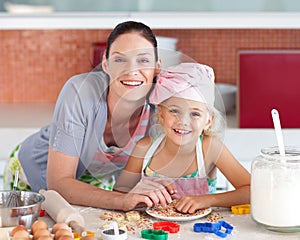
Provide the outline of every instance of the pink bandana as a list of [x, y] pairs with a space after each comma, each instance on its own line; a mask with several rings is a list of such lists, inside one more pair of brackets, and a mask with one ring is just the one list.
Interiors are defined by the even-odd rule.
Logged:
[[157, 105], [171, 97], [176, 97], [202, 102], [212, 106], [214, 105], [214, 73], [212, 68], [208, 66], [202, 64], [194, 63], [181, 63], [181, 64], [169, 67], [166, 71], [160, 74], [157, 79], [157, 82], [151, 94], [149, 99], [151, 103]]

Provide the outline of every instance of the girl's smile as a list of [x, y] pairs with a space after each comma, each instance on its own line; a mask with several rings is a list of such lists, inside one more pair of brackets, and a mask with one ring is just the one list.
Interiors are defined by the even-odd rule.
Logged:
[[197, 140], [204, 130], [211, 123], [206, 121], [208, 114], [209, 116], [208, 110], [205, 104], [197, 101], [189, 100], [184, 99], [175, 97], [171, 97], [158, 106], [158, 109], [162, 126], [163, 126], [167, 136], [171, 139], [178, 144], [182, 144]]
[[191, 131], [179, 129], [174, 129], [174, 132], [179, 135], [187, 135], [187, 134], [191, 133]]

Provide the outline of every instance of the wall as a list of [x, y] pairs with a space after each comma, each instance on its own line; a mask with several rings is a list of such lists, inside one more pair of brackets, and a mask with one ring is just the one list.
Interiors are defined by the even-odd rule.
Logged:
[[[99, 41], [105, 41], [110, 30], [0, 30], [0, 103], [41, 102], [55, 102], [58, 94], [65, 81], [71, 76], [75, 74], [90, 71], [91, 67], [91, 43]], [[222, 82], [236, 84], [237, 80], [237, 51], [240, 49], [300, 49], [300, 30], [296, 29], [204, 29], [154, 29], [155, 35], [174, 37], [179, 39], [177, 46], [180, 51], [199, 62], [205, 63], [211, 66], [215, 69], [216, 77], [216, 82]]]

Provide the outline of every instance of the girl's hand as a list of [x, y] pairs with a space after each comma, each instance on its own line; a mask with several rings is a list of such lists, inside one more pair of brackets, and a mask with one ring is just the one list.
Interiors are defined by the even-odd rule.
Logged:
[[179, 211], [183, 213], [193, 213], [198, 210], [206, 208], [211, 207], [211, 200], [212, 196], [210, 195], [202, 195], [200, 196], [184, 196], [180, 199], [178, 201], [175, 206], [175, 208]]
[[135, 193], [146, 196], [152, 201], [153, 205], [156, 205], [160, 204], [164, 207], [165, 207], [167, 203], [171, 203], [172, 201], [171, 195], [175, 193], [176, 193], [176, 188], [174, 184], [162, 179], [162, 180], [157, 181], [153, 181], [145, 179], [142, 179], [131, 191], [131, 193]]

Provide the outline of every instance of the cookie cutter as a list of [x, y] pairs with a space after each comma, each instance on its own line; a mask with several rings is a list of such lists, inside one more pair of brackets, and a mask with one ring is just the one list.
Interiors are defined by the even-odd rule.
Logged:
[[204, 223], [195, 223], [193, 227], [195, 233], [196, 232], [202, 232], [213, 233], [218, 231], [219, 229], [219, 225], [216, 223], [206, 222]]
[[217, 223], [218, 225], [219, 223], [219, 230], [216, 232], [214, 233], [218, 236], [224, 238], [229, 234], [231, 234], [232, 230], [233, 230], [233, 226], [226, 222], [222, 220]]
[[[84, 236], [81, 236], [76, 232], [73, 233], [74, 240], [79, 240]], [[83, 235], [87, 236], [95, 236], [95, 233], [90, 231], [86, 231], [86, 234]]]
[[163, 230], [170, 233], [175, 233], [179, 232], [180, 228], [180, 225], [173, 222], [154, 222], [153, 225], [153, 229], [156, 230]]
[[141, 231], [141, 237], [145, 239], [162, 240], [167, 240], [168, 238], [168, 233], [163, 230], [146, 229]]
[[203, 223], [195, 223], [193, 227], [195, 233], [196, 232], [200, 232], [213, 233], [222, 238], [225, 238], [229, 233], [230, 235], [233, 229], [233, 226], [232, 226], [223, 220], [216, 223], [207, 222]]
[[127, 239], [127, 231], [123, 230], [124, 229], [119, 229], [118, 224], [116, 221], [112, 221], [110, 224], [110, 228], [102, 231], [101, 233], [102, 235], [102, 239], [105, 240], [123, 240]]
[[244, 204], [242, 205], [236, 205], [231, 207], [231, 210], [233, 214], [250, 214], [250, 204]]

